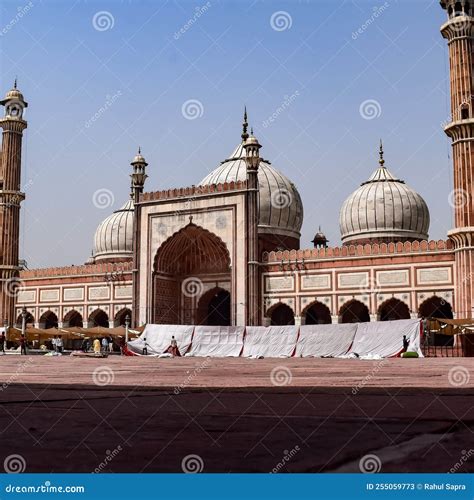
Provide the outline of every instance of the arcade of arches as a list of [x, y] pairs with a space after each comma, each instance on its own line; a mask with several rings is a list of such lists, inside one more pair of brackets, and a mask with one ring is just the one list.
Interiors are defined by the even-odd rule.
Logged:
[[[407, 304], [394, 297], [387, 300], [380, 305], [377, 316], [377, 321], [389, 321], [405, 319], [410, 319], [411, 313]], [[340, 309], [339, 318], [339, 323], [370, 322], [370, 317], [369, 310], [366, 305], [356, 299], [352, 299], [344, 304]], [[453, 314], [452, 309], [449, 303], [437, 296], [432, 296], [420, 305], [419, 313], [419, 317], [427, 318], [431, 317], [453, 319]], [[310, 325], [319, 324], [331, 324], [332, 320], [329, 308], [320, 302], [314, 301], [305, 308], [302, 312], [302, 324]], [[266, 314], [271, 325], [295, 325], [295, 318], [293, 310], [286, 304], [279, 302], [271, 307]]]
[[[175, 324], [230, 325], [232, 320], [231, 296], [229, 292], [231, 282], [230, 255], [224, 242], [214, 234], [191, 222], [160, 245], [155, 257], [153, 281], [153, 303], [152, 322], [159, 324]], [[204, 293], [205, 285], [213, 284], [211, 289]]]

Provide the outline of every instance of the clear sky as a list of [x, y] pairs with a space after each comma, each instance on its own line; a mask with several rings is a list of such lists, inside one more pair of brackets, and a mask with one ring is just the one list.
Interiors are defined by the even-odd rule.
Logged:
[[[22, 252], [30, 268], [83, 263], [91, 253], [94, 232], [100, 221], [128, 200], [130, 164], [139, 144], [149, 164], [146, 191], [196, 184], [233, 150], [240, 139], [243, 105], [247, 105], [251, 124], [263, 147], [261, 154], [298, 186], [305, 208], [301, 245], [306, 248], [320, 224], [333, 246], [340, 243], [338, 223], [339, 209], [346, 197], [377, 168], [379, 137], [384, 139], [386, 165], [424, 197], [431, 211], [430, 238], [445, 238], [453, 217], [448, 197], [452, 189], [450, 146], [441, 126], [449, 117], [447, 47], [438, 30], [446, 18], [437, 0], [229, 1], [72, 1], [6, 0], [0, 5], [1, 93], [8, 91], [18, 75], [18, 86], [29, 103], [24, 144], [23, 181], [27, 197], [23, 205]], [[182, 106], [190, 100], [198, 101], [197, 106]], [[102, 190], [110, 195], [97, 199]]]

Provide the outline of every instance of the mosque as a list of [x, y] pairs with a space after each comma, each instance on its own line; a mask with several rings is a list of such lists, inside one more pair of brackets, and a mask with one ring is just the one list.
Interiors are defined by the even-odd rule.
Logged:
[[20, 188], [22, 134], [27, 125], [23, 117], [27, 103], [16, 85], [0, 103], [6, 108], [0, 124], [3, 130], [0, 181], [0, 223], [3, 227], [0, 248], [0, 278], [3, 284], [0, 299], [0, 318], [9, 324], [21, 323], [21, 311], [26, 308], [27, 322], [41, 328], [76, 326], [119, 326], [130, 316], [132, 324], [271, 325], [362, 322], [422, 317], [473, 318], [474, 305], [471, 280], [474, 263], [474, 206], [471, 189], [474, 175], [473, 54], [474, 5], [467, 1], [442, 0], [441, 4], [449, 16], [441, 31], [449, 46], [452, 117], [444, 131], [452, 140], [453, 153], [455, 212], [454, 227], [443, 241], [429, 241], [430, 212], [422, 196], [388, 169], [381, 143], [378, 165], [367, 165], [367, 178], [347, 198], [340, 209], [341, 246], [331, 247], [321, 230], [315, 234], [312, 248], [300, 248], [300, 232], [303, 221], [303, 206], [297, 188], [285, 174], [260, 154], [261, 144], [249, 129], [245, 111], [241, 135], [235, 148], [209, 175], [193, 186], [154, 192], [145, 191], [148, 163], [139, 150], [131, 163], [131, 193], [124, 205], [101, 222], [95, 232], [92, 257], [83, 265], [31, 270], [20, 267], [18, 242], [20, 205], [25, 197]]

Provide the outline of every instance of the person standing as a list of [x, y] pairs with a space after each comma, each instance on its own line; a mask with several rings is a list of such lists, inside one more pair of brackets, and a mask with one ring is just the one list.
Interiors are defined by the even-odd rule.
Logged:
[[20, 340], [20, 355], [27, 355], [26, 339], [24, 335], [22, 334], [21, 333]]
[[109, 337], [108, 342], [108, 347], [109, 353], [112, 353], [114, 349], [114, 345], [113, 338], [111, 337]]
[[93, 346], [94, 354], [100, 354], [101, 350], [101, 344], [98, 338], [95, 338], [93, 342]]
[[101, 342], [102, 346], [102, 351], [105, 355], [107, 353], [108, 349], [108, 339], [105, 337], [103, 337]]
[[6, 336], [4, 331], [2, 331], [0, 335], [0, 351], [4, 354], [5, 354], [5, 350]]
[[56, 341], [56, 349], [58, 353], [62, 353], [63, 351], [63, 342], [61, 337], [59, 336], [57, 336]]
[[142, 355], [148, 355], [147, 346], [147, 340], [145, 336], [144, 338], [144, 346], [142, 351]]

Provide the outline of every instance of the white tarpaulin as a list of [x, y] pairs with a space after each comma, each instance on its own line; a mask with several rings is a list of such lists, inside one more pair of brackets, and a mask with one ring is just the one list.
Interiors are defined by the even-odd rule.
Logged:
[[307, 325], [301, 326], [295, 354], [296, 357], [332, 357], [341, 356], [347, 353], [352, 345], [357, 328], [357, 324], [319, 324], [317, 325]]
[[172, 335], [175, 337], [179, 351], [183, 356], [187, 351], [192, 341], [194, 326], [186, 325], [163, 325], [147, 324], [139, 338], [128, 342], [127, 346], [133, 353], [142, 354], [146, 338], [147, 349], [148, 355], [162, 355], [171, 344]]
[[243, 344], [243, 339], [245, 328], [233, 326], [196, 326], [194, 333], [191, 349], [188, 355], [192, 356], [231, 357], [238, 357], [241, 352]]
[[246, 332], [243, 352], [242, 356], [247, 357], [290, 357], [294, 351], [298, 335], [299, 326], [270, 326], [268, 327], [247, 327]]
[[407, 320], [385, 321], [361, 323], [357, 323], [357, 329], [352, 347], [349, 354], [354, 353], [358, 354], [361, 358], [389, 357], [397, 355], [403, 349], [403, 337], [405, 334], [409, 342], [408, 351], [417, 352], [420, 357], [422, 356], [420, 345], [420, 319], [409, 319]]

